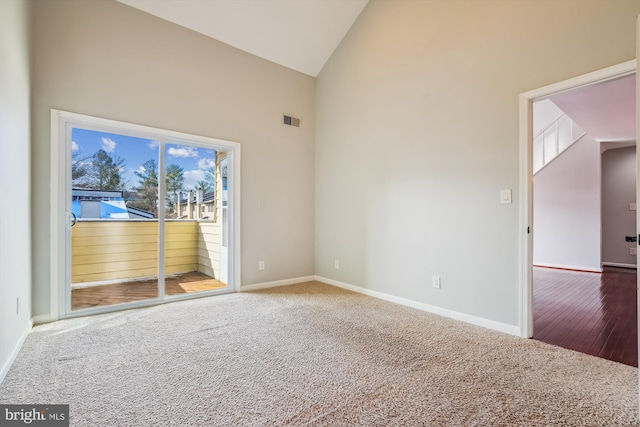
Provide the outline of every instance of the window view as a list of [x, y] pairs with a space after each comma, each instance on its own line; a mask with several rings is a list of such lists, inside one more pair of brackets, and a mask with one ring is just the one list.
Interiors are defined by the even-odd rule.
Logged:
[[[226, 288], [226, 266], [220, 264], [226, 261], [226, 246], [222, 247], [223, 209], [226, 205], [226, 169], [223, 177], [222, 164], [227, 165], [225, 152], [178, 142], [162, 143], [152, 140], [73, 127], [71, 134], [71, 212], [76, 221], [71, 230], [71, 309], [76, 310], [135, 301], [160, 298], [159, 279], [163, 279], [165, 295], [175, 295]], [[158, 186], [164, 181], [164, 191]], [[159, 218], [164, 220], [159, 228]]]

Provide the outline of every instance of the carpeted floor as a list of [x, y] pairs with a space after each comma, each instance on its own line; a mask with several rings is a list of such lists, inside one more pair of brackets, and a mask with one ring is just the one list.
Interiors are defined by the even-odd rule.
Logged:
[[271, 426], [275, 425], [370, 426], [638, 426], [638, 369], [534, 341], [517, 338], [314, 282], [271, 289], [206, 298], [129, 311], [68, 320], [35, 327], [0, 388], [0, 403], [70, 403], [72, 426]]

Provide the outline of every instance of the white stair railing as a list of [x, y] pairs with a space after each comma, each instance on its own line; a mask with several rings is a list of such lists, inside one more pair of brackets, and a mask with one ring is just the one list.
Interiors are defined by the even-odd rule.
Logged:
[[533, 138], [533, 170], [535, 174], [543, 168], [586, 134], [571, 118], [564, 114], [556, 120], [535, 134]]

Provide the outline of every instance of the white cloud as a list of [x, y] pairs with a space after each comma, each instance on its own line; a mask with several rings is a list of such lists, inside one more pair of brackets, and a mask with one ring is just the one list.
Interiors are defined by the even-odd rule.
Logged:
[[142, 164], [137, 170], [138, 173], [143, 174], [147, 171], [146, 170]]
[[71, 147], [72, 151], [76, 151], [80, 149], [79, 148], [78, 144], [74, 141], [71, 142]]
[[158, 145], [159, 145], [159, 141], [155, 140], [149, 141], [148, 148], [153, 150], [157, 149]]
[[177, 157], [187, 158], [190, 157], [198, 157], [198, 150], [192, 147], [186, 147], [182, 146], [184, 147], [170, 147], [167, 151], [167, 152], [170, 156]]
[[197, 161], [197, 165], [199, 169], [206, 169], [210, 168], [215, 167], [215, 158], [202, 158]]
[[116, 146], [116, 142], [109, 138], [103, 137], [102, 138], [102, 149], [107, 152], [109, 153], [114, 151]]
[[202, 170], [199, 169], [195, 170], [189, 170], [184, 172], [184, 189], [191, 189], [196, 186], [198, 181], [204, 180], [205, 172]]

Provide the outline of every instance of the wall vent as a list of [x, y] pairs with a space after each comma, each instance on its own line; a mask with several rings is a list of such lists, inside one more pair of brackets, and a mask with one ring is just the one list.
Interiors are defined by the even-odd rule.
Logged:
[[293, 116], [284, 115], [284, 118], [283, 123], [286, 125], [294, 126], [296, 127], [300, 127], [300, 120], [299, 118], [291, 117]]

